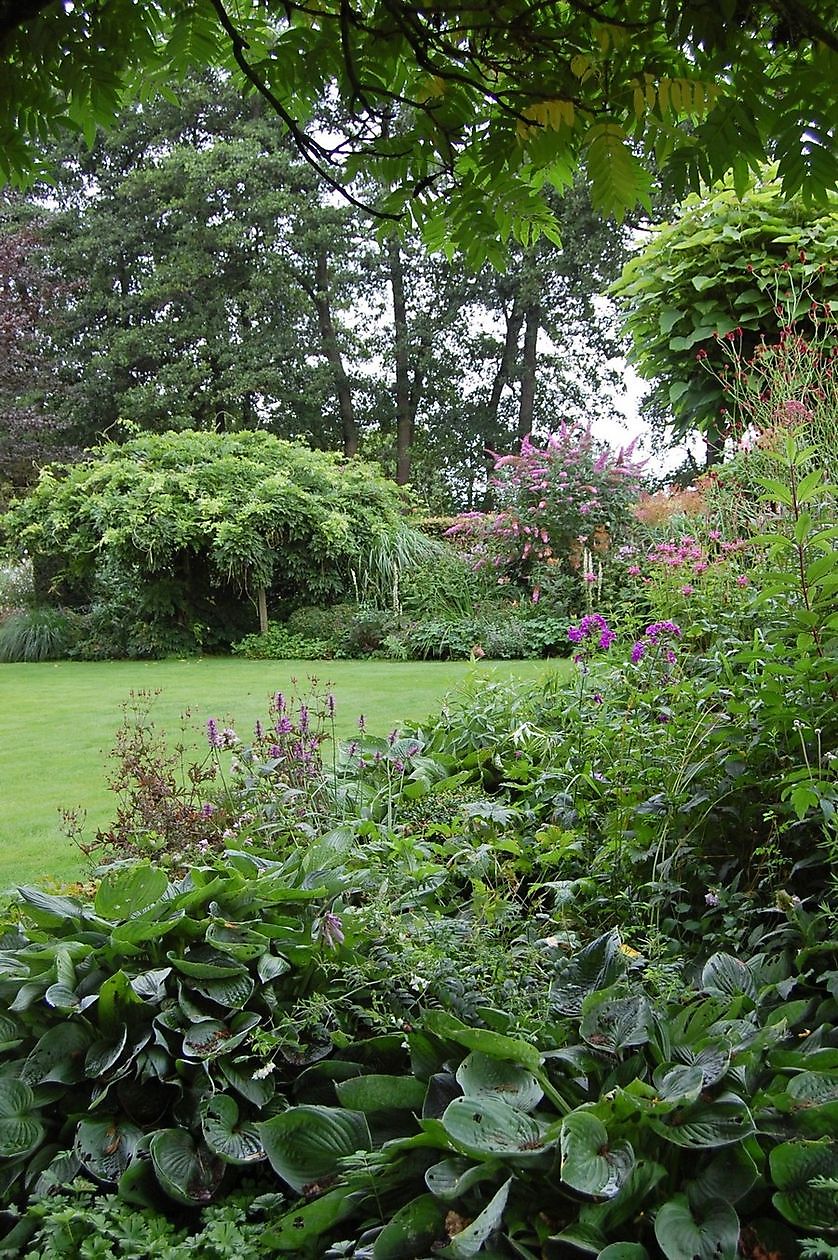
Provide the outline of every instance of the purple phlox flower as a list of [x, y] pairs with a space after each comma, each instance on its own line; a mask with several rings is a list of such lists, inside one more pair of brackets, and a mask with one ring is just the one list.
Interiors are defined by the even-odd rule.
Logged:
[[343, 944], [345, 940], [345, 936], [341, 920], [338, 916], [328, 911], [324, 916], [322, 922], [322, 935], [324, 942], [329, 948], [334, 949]]
[[633, 646], [630, 656], [631, 664], [638, 664], [646, 652], [646, 645], [642, 640], [636, 642]]
[[720, 897], [712, 890], [705, 893], [705, 902], [708, 907], [713, 908], [718, 907], [720, 903]]
[[647, 626], [644, 633], [646, 637], [655, 642], [663, 635], [668, 634], [680, 639], [682, 631], [680, 626], [672, 621], [660, 621]]
[[605, 651], [612, 645], [616, 638], [616, 632], [610, 629], [605, 619], [599, 613], [589, 614], [582, 618], [578, 626], [569, 626], [567, 636], [570, 642], [577, 645], [596, 635], [598, 646]]
[[207, 735], [208, 742], [211, 748], [221, 748], [223, 744], [222, 738], [218, 726], [217, 721], [213, 718], [209, 718], [206, 725]]

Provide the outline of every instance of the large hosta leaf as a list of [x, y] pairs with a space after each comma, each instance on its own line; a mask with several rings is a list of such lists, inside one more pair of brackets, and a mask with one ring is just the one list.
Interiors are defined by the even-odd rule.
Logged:
[[210, 1059], [230, 1052], [237, 1046], [243, 1042], [249, 1032], [259, 1021], [259, 1016], [253, 1012], [243, 1012], [228, 1023], [210, 1019], [199, 1020], [188, 1028], [183, 1037], [183, 1057], [197, 1059]]
[[429, 1255], [434, 1245], [445, 1235], [444, 1224], [445, 1209], [430, 1193], [418, 1197], [399, 1209], [384, 1227], [375, 1242], [372, 1254], [374, 1260], [411, 1260]]
[[660, 1208], [655, 1219], [655, 1237], [668, 1260], [736, 1260], [740, 1228], [738, 1215], [730, 1204], [721, 1200], [709, 1200], [698, 1209], [692, 1210], [685, 1195], [678, 1194]]
[[541, 1056], [537, 1048], [529, 1043], [489, 1030], [470, 1027], [452, 1015], [441, 1011], [432, 1011], [425, 1016], [424, 1028], [435, 1035], [489, 1056], [522, 1065], [532, 1071], [537, 1071], [541, 1064]]
[[734, 956], [723, 953], [716, 953], [709, 958], [702, 971], [701, 984], [702, 991], [729, 999], [743, 994], [752, 1000], [756, 999], [756, 989], [752, 974], [746, 965]]
[[585, 1041], [597, 1049], [617, 1054], [624, 1049], [646, 1043], [649, 1039], [649, 1009], [645, 998], [639, 995], [618, 997], [595, 994], [583, 1001], [580, 1031]]
[[296, 1191], [329, 1181], [334, 1175], [342, 1158], [360, 1150], [370, 1150], [372, 1144], [367, 1122], [362, 1113], [344, 1109], [301, 1104], [257, 1126], [266, 1154], [275, 1172]]
[[577, 1110], [564, 1118], [561, 1128], [561, 1178], [565, 1183], [581, 1193], [609, 1198], [615, 1196], [624, 1184], [631, 1172], [635, 1162], [633, 1150], [627, 1142], [610, 1143], [606, 1127], [597, 1117], [586, 1111]]
[[438, 1198], [451, 1203], [466, 1193], [471, 1187], [488, 1178], [492, 1177], [500, 1166], [492, 1161], [474, 1164], [466, 1158], [450, 1157], [431, 1166], [425, 1173], [425, 1182], [430, 1192]]
[[37, 1148], [46, 1130], [35, 1109], [33, 1091], [22, 1081], [11, 1077], [5, 1077], [0, 1080], [0, 1158], [6, 1159], [23, 1156]]
[[85, 1057], [90, 1041], [90, 1035], [86, 1028], [74, 1022], [63, 1022], [53, 1026], [44, 1033], [25, 1061], [20, 1072], [20, 1080], [29, 1085], [38, 1085], [49, 1082], [68, 1084], [80, 1080], [83, 1074]]
[[595, 940], [571, 958], [557, 963], [556, 978], [551, 988], [551, 1000], [554, 1007], [562, 1013], [577, 1016], [581, 1014], [584, 999], [596, 991], [610, 987], [625, 971], [626, 961], [620, 950], [620, 937], [615, 929]]
[[220, 1184], [224, 1170], [224, 1162], [203, 1146], [197, 1146], [188, 1132], [181, 1129], [165, 1129], [153, 1134], [149, 1146], [154, 1171], [163, 1190], [174, 1200], [192, 1206], [197, 1206], [211, 1201]]
[[775, 1148], [770, 1154], [770, 1172], [778, 1191], [773, 1196], [774, 1206], [792, 1223], [810, 1230], [838, 1230], [838, 1195], [835, 1190], [811, 1184], [819, 1179], [838, 1180], [838, 1143], [824, 1139], [817, 1141], [797, 1141], [785, 1143]]
[[168, 889], [168, 878], [162, 870], [153, 868], [146, 862], [124, 867], [115, 867], [105, 872], [96, 894], [94, 908], [96, 914], [108, 920], [125, 920], [143, 911], [159, 900]]
[[421, 1111], [426, 1091], [425, 1084], [411, 1076], [379, 1075], [361, 1075], [339, 1082], [335, 1087], [339, 1102], [344, 1107], [370, 1114], [383, 1110], [402, 1109]]
[[255, 1123], [239, 1123], [239, 1107], [230, 1095], [217, 1095], [203, 1104], [202, 1111], [202, 1129], [207, 1146], [227, 1163], [242, 1165], [252, 1164], [266, 1158], [260, 1134]]
[[108, 1182], [116, 1182], [127, 1167], [143, 1134], [140, 1128], [121, 1118], [110, 1116], [87, 1118], [79, 1123], [76, 1133], [74, 1151], [81, 1164], [97, 1179]]
[[474, 1098], [497, 1097], [523, 1111], [532, 1111], [543, 1098], [543, 1090], [532, 1073], [517, 1064], [486, 1055], [479, 1051], [472, 1051], [460, 1065], [456, 1073], [456, 1079], [466, 1096]]
[[479, 1215], [461, 1230], [453, 1235], [448, 1246], [436, 1253], [444, 1257], [449, 1257], [453, 1260], [468, 1260], [479, 1253], [492, 1234], [500, 1228], [503, 1216], [513, 1179], [509, 1178], [500, 1188]]
[[735, 1095], [725, 1094], [709, 1104], [698, 1104], [685, 1108], [680, 1108], [664, 1118], [649, 1117], [649, 1124], [662, 1136], [677, 1145], [690, 1148], [714, 1147], [739, 1142], [756, 1131], [752, 1116], [743, 1101]]
[[482, 1099], [458, 1098], [451, 1102], [442, 1116], [442, 1124], [445, 1131], [459, 1149], [480, 1158], [495, 1156], [522, 1159], [532, 1158], [553, 1146], [558, 1139], [558, 1130], [554, 1133], [533, 1117], [496, 1098], [487, 1097]]

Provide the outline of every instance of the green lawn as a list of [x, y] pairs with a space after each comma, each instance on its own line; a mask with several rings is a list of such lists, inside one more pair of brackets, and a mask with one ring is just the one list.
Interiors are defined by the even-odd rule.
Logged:
[[288, 690], [292, 675], [304, 682], [311, 674], [334, 684], [338, 733], [348, 737], [363, 712], [370, 731], [384, 733], [404, 719], [418, 720], [439, 709], [443, 696], [468, 675], [539, 677], [553, 668], [565, 668], [565, 662], [444, 663], [334, 662], [256, 662], [225, 657], [157, 662], [56, 663], [0, 665], [0, 890], [14, 883], [53, 878], [65, 881], [82, 873], [81, 857], [59, 829], [60, 809], [83, 807], [90, 836], [111, 817], [112, 805], [106, 788], [107, 756], [121, 718], [121, 706], [132, 690], [161, 691], [153, 706], [154, 720], [174, 738], [181, 734], [180, 715], [190, 708], [196, 743], [204, 750], [203, 727], [209, 716], [238, 723], [242, 730], [250, 730], [257, 717], [266, 717], [268, 697], [276, 690]]

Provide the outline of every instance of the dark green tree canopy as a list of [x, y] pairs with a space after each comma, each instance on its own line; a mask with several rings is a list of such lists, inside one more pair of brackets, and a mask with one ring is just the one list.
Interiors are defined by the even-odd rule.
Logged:
[[835, 326], [832, 311], [838, 312], [838, 197], [819, 210], [785, 194], [777, 174], [770, 172], [741, 199], [730, 185], [717, 186], [708, 196], [687, 198], [672, 221], [652, 230], [651, 238], [625, 266], [622, 277], [613, 289], [625, 312], [624, 327], [632, 341], [631, 359], [642, 377], [657, 382], [653, 398], [660, 412], [671, 414], [674, 435], [680, 439], [697, 430], [706, 434], [711, 451], [717, 450], [721, 434], [720, 410], [726, 401], [719, 375], [727, 361], [719, 339], [732, 337], [744, 363], [752, 356], [759, 340], [775, 341], [784, 323], [792, 321], [803, 334]]
[[[428, 243], [462, 248], [472, 258], [501, 257], [498, 242], [514, 231], [525, 244], [539, 231], [556, 231], [540, 192], [545, 183], [564, 190], [580, 165], [586, 170], [597, 210], [616, 215], [649, 201], [651, 162], [682, 192], [732, 172], [741, 188], [750, 170], [768, 157], [777, 158], [785, 192], [820, 198], [836, 182], [835, 119], [838, 114], [838, 10], [832, 0], [539, 0], [503, 0], [469, 7], [438, 0], [420, 6], [411, 0], [284, 0], [255, 5], [249, 0], [117, 0], [108, 3], [0, 2], [0, 54], [5, 62], [0, 99], [0, 143], [5, 176], [31, 179], [45, 135], [72, 126], [93, 138], [97, 124], [112, 122], [127, 95], [168, 88], [189, 69], [210, 64], [227, 68], [238, 83], [264, 96], [301, 152], [327, 182], [357, 199], [373, 201], [378, 215], [421, 224]], [[328, 101], [335, 125], [323, 130], [321, 108]], [[358, 176], [374, 177], [374, 190], [359, 191]]]

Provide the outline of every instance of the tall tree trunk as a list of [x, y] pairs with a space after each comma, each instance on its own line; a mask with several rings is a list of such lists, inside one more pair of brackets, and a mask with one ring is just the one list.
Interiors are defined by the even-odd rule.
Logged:
[[330, 367], [338, 400], [343, 442], [343, 452], [346, 457], [353, 457], [358, 452], [358, 430], [350, 384], [345, 371], [331, 310], [328, 264], [328, 256], [325, 246], [320, 245], [317, 250], [316, 263], [316, 286], [314, 292], [309, 291], [315, 305], [323, 350]]
[[396, 483], [402, 486], [409, 481], [411, 470], [411, 451], [414, 434], [414, 425], [418, 395], [412, 388], [409, 369], [409, 339], [404, 281], [404, 266], [398, 239], [394, 234], [387, 239], [387, 250], [390, 283], [393, 301], [395, 340], [396, 397]]
[[487, 443], [492, 440], [490, 434], [496, 429], [499, 406], [504, 387], [509, 383], [515, 373], [518, 351], [518, 343], [525, 312], [520, 301], [520, 295], [516, 292], [511, 309], [506, 314], [506, 333], [504, 347], [495, 374], [486, 412], [486, 421], [484, 432]]
[[541, 319], [541, 311], [538, 303], [534, 302], [527, 306], [522, 359], [520, 375], [521, 381], [517, 435], [521, 439], [531, 434], [533, 425], [537, 363], [537, 342]]

